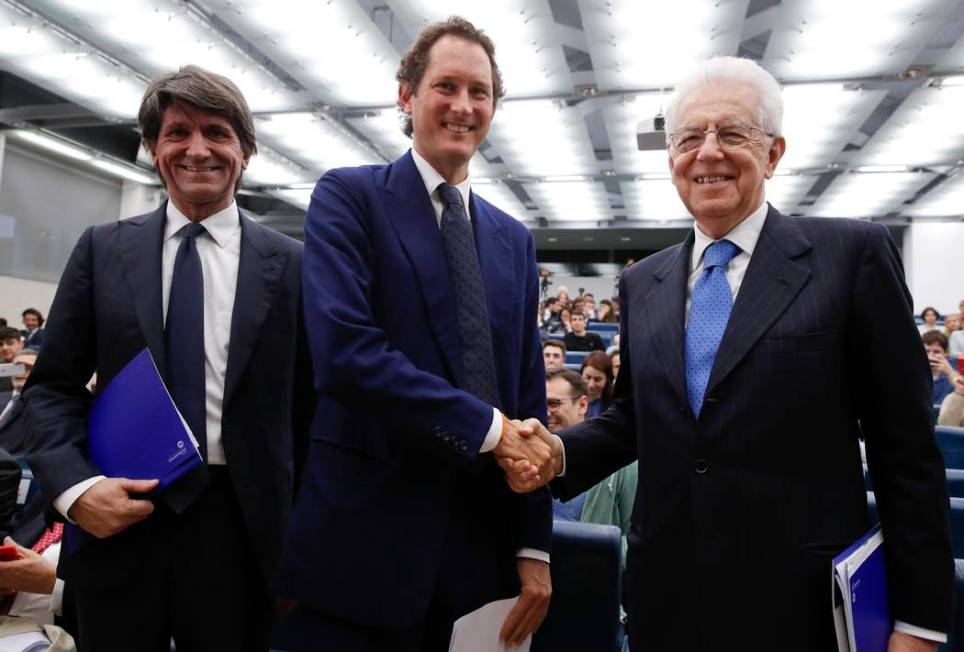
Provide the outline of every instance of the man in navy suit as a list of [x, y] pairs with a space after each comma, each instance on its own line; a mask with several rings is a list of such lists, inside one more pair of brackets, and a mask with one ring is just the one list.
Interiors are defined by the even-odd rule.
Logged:
[[[294, 398], [310, 385], [301, 304], [301, 244], [264, 227], [240, 212], [234, 198], [244, 169], [256, 148], [253, 118], [239, 89], [227, 79], [192, 65], [152, 80], [142, 101], [138, 123], [170, 199], [151, 213], [86, 229], [67, 263], [48, 320], [44, 345], [25, 390], [29, 464], [54, 507], [77, 527], [68, 528], [58, 571], [76, 595], [81, 650], [169, 650], [172, 636], [179, 649], [266, 650], [271, 610], [267, 583], [275, 567], [292, 494], [294, 437], [307, 430]], [[92, 400], [85, 386], [95, 371], [101, 388], [147, 346], [177, 406], [197, 438], [207, 462], [158, 495], [144, 498], [156, 485], [156, 479], [104, 478], [86, 456], [86, 417]]]
[[279, 593], [298, 602], [293, 624], [307, 650], [447, 651], [453, 620], [495, 599], [522, 596], [500, 630], [503, 640], [518, 642], [537, 628], [546, 612], [549, 595], [548, 548], [552, 518], [548, 492], [515, 497], [505, 484], [493, 455], [548, 460], [549, 449], [540, 440], [522, 440], [510, 418], [546, 418], [544, 372], [537, 325], [538, 281], [533, 240], [525, 227], [470, 190], [469, 162], [486, 136], [502, 87], [491, 40], [467, 21], [457, 18], [427, 27], [400, 64], [399, 101], [414, 148], [392, 164], [330, 171], [317, 183], [307, 215], [304, 286], [306, 317], [319, 402], [277, 583]]
[[[564, 499], [574, 497], [619, 467], [639, 458], [639, 480], [629, 540], [624, 601], [632, 649], [825, 651], [836, 650], [831, 602], [831, 559], [870, 528], [858, 440], [863, 437], [884, 531], [891, 612], [897, 622], [889, 651], [935, 650], [948, 630], [954, 569], [947, 525], [947, 499], [941, 457], [931, 431], [929, 369], [919, 343], [898, 253], [884, 226], [853, 220], [788, 218], [765, 202], [764, 189], [787, 146], [781, 134], [782, 97], [776, 80], [752, 61], [726, 57], [711, 60], [678, 87], [666, 114], [671, 178], [696, 225], [686, 241], [639, 262], [620, 275], [622, 365], [613, 406], [598, 418], [553, 438], [534, 422], [531, 427], [554, 444], [554, 463], [542, 479], [561, 473], [552, 490]], [[536, 485], [509, 475], [516, 489]], [[511, 472], [525, 465], [505, 463]]]

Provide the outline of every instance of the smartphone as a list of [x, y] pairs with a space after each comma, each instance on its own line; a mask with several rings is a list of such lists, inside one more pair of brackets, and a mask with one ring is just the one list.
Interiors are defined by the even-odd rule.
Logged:
[[16, 547], [11, 545], [9, 546], [5, 545], [0, 547], [0, 561], [15, 561], [20, 559], [20, 555]]

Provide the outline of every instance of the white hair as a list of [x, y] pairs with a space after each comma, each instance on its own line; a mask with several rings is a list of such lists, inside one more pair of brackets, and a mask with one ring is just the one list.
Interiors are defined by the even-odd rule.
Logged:
[[720, 56], [708, 59], [688, 75], [676, 86], [667, 106], [665, 116], [667, 134], [671, 134], [676, 127], [679, 108], [688, 95], [698, 88], [715, 82], [736, 82], [746, 84], [753, 88], [759, 96], [759, 126], [773, 135], [782, 135], [783, 104], [781, 87], [775, 78], [757, 63], [749, 59], [729, 56]]

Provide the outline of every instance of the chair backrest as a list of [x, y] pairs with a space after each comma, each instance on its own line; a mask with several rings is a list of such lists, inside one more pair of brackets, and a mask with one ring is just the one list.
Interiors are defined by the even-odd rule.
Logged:
[[533, 639], [532, 652], [617, 652], [619, 642], [621, 543], [620, 530], [614, 526], [554, 520], [552, 543], [552, 578], [553, 592], [547, 617]]
[[958, 469], [945, 469], [948, 492], [951, 497], [964, 498], [964, 470]]
[[945, 426], [935, 426], [935, 436], [944, 458], [944, 464], [947, 469], [964, 469], [964, 428]]
[[614, 333], [618, 332], [619, 326], [618, 322], [590, 322], [587, 329], [594, 332], [614, 334]]
[[[950, 497], [950, 530], [953, 552], [955, 558], [964, 558], [964, 498]], [[879, 515], [874, 493], [868, 490], [867, 495], [868, 508], [870, 515], [870, 519], [872, 524], [879, 522]], [[886, 529], [884, 535], [886, 541]]]
[[565, 361], [568, 364], [576, 364], [581, 365], [584, 359], [588, 356], [590, 352], [586, 351], [567, 351]]

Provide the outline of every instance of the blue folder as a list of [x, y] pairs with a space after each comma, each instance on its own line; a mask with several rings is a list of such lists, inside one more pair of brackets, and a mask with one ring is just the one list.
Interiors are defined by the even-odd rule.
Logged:
[[192, 469], [203, 463], [196, 440], [175, 405], [159, 373], [149, 350], [145, 348], [126, 365], [97, 396], [88, 417], [88, 453], [93, 464], [106, 476], [133, 479], [159, 479], [159, 484], [155, 492], [161, 491]]
[[886, 652], [890, 635], [893, 629], [893, 620], [890, 612], [884, 558], [884, 537], [879, 523], [833, 560], [833, 581], [835, 618], [838, 643], [841, 652]]

